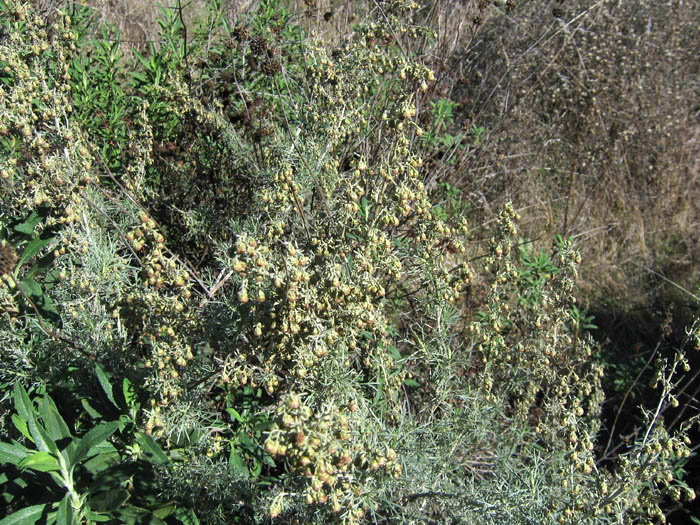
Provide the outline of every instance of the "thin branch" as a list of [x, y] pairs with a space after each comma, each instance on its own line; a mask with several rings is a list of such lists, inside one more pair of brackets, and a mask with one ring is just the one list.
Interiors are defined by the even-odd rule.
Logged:
[[92, 361], [96, 361], [96, 356], [88, 352], [72, 340], [62, 336], [48, 328], [43, 322], [41, 313], [35, 303], [22, 288], [19, 283], [13, 275], [8, 275], [12, 280], [15, 287], [32, 307], [36, 314], [38, 323], [44, 332], [55, 339], [65, 343]]
[[611, 428], [609, 432], [609, 438], [602, 456], [602, 458], [606, 458], [610, 448], [614, 435], [614, 431], [627, 399], [635, 386], [637, 385], [642, 375], [650, 365], [653, 359], [660, 347], [661, 343], [659, 342], [656, 346], [651, 355], [642, 369], [638, 374], [626, 392], [619, 407]]
[[648, 267], [643, 267], [638, 265], [636, 266], [640, 267], [644, 269], [648, 272], [658, 277], [680, 290], [684, 292], [691, 297], [700, 304], [700, 297], [699, 297], [680, 285]]

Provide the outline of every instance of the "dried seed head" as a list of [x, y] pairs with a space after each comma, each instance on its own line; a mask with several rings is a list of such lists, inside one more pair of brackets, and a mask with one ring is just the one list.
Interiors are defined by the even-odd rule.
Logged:
[[273, 57], [263, 63], [261, 67], [262, 72], [266, 75], [273, 75], [277, 73], [281, 70], [281, 62], [275, 57]]
[[240, 41], [244, 41], [248, 39], [250, 35], [248, 27], [240, 26], [235, 29], [233, 33], [234, 37]]
[[16, 252], [13, 246], [9, 244], [5, 241], [0, 242], [0, 276], [9, 275], [14, 269], [18, 259]]
[[266, 39], [262, 36], [256, 36], [252, 41], [250, 45], [252, 51], [254, 55], [258, 56], [268, 51], [268, 43]]

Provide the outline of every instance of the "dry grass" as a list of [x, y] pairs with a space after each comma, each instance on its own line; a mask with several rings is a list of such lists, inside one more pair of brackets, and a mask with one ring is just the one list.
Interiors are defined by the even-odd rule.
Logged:
[[699, 26], [700, 13], [693, 2], [624, 2], [583, 0], [563, 3], [531, 2], [522, 4], [509, 15], [491, 18], [476, 40], [461, 54], [453, 55], [451, 69], [460, 71], [464, 81], [453, 89], [450, 96], [462, 102], [465, 117], [488, 129], [488, 138], [481, 148], [460, 159], [457, 170], [450, 174], [487, 211], [504, 200], [511, 199], [520, 207], [529, 235], [548, 241], [556, 233], [574, 236], [584, 257], [581, 285], [583, 294], [599, 301], [643, 303], [657, 293], [658, 279], [648, 279], [653, 271], [687, 288], [696, 284], [700, 261], [698, 185], [700, 159], [698, 96], [700, 92]]

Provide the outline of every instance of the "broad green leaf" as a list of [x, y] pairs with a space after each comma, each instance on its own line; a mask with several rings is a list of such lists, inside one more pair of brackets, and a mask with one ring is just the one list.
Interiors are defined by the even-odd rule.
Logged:
[[182, 449], [176, 448], [172, 448], [168, 450], [168, 459], [171, 461], [183, 461], [187, 460], [189, 456]]
[[152, 511], [153, 515], [158, 518], [162, 519], [167, 517], [173, 514], [176, 510], [176, 505], [169, 503], [160, 506]]
[[0, 520], [0, 525], [31, 525], [37, 523], [42, 517], [46, 504], [39, 504], [41, 505], [36, 505], [22, 509]]
[[[145, 466], [144, 462], [120, 462], [117, 456], [116, 461], [112, 461], [110, 465], [100, 470], [94, 477], [87, 492], [90, 498], [95, 497], [104, 492], [112, 492], [120, 490], [134, 480], [141, 480], [140, 476], [144, 471]], [[148, 483], [144, 480], [144, 484]], [[140, 486], [142, 481], [139, 481]]]
[[47, 294], [42, 291], [41, 295], [35, 301], [39, 310], [41, 316], [42, 316], [50, 321], [55, 324], [59, 323], [61, 318], [59, 313], [50, 295]]
[[161, 464], [168, 463], [170, 460], [153, 438], [143, 432], [140, 431], [135, 433], [135, 440], [149, 457], [150, 461], [154, 464]]
[[253, 441], [247, 433], [242, 431], [238, 433], [238, 440], [241, 445], [252, 453], [255, 453], [258, 447]]
[[234, 420], [242, 424], [244, 422], [242, 418], [238, 412], [233, 408], [227, 408], [226, 411], [231, 417], [233, 421]]
[[195, 513], [192, 509], [183, 507], [178, 507], [175, 516], [183, 525], [199, 525], [199, 521]]
[[113, 390], [110, 380], [112, 375], [105, 371], [102, 366], [98, 363], [96, 366], [96, 372], [98, 380], [109, 400], [116, 408], [120, 408], [116, 401], [114, 397]]
[[73, 525], [73, 509], [71, 501], [70, 493], [66, 493], [66, 494], [59, 504], [58, 511], [56, 517], [56, 521], [57, 525]]
[[253, 464], [253, 468], [251, 472], [252, 476], [255, 478], [259, 477], [262, 471], [262, 465], [263, 465], [260, 461], [256, 460], [255, 460]]
[[11, 480], [5, 472], [0, 475], [0, 485], [5, 485], [0, 496], [5, 502], [7, 504], [11, 503], [17, 496], [21, 497], [25, 494], [25, 490], [29, 484], [21, 476], [13, 477]]
[[18, 467], [22, 470], [30, 469], [42, 472], [51, 472], [60, 471], [60, 466], [58, 461], [55, 456], [46, 451], [40, 451], [26, 457], [19, 462]]
[[34, 301], [39, 311], [40, 315], [54, 323], [58, 323], [60, 320], [60, 316], [53, 301], [49, 295], [45, 294], [40, 284], [32, 278], [26, 275], [25, 278], [17, 285]]
[[397, 361], [401, 361], [402, 357], [399, 351], [395, 346], [391, 345], [389, 345], [387, 349], [392, 357]]
[[121, 414], [119, 418], [120, 427], [119, 428], [120, 432], [124, 430], [125, 428], [133, 422], [133, 418], [130, 416], [125, 414]]
[[102, 416], [97, 410], [92, 407], [87, 399], [83, 399], [82, 398], [81, 403], [86, 412], [94, 419], [100, 419], [103, 417]]
[[131, 505], [129, 505], [113, 514], [120, 519], [119, 523], [132, 524], [165, 525], [166, 522], [155, 516], [149, 510]]
[[90, 453], [95, 455], [83, 462], [82, 465], [87, 471], [94, 475], [96, 475], [119, 462], [120, 456], [116, 448], [110, 442], [103, 442], [92, 449]]
[[33, 442], [33, 438], [29, 432], [27, 421], [18, 415], [16, 414], [12, 414], [11, 418], [16, 428], [28, 439]]
[[33, 257], [38, 253], [44, 248], [53, 242], [54, 238], [52, 237], [47, 239], [36, 238], [31, 241], [25, 248], [23, 252], [18, 261], [17, 266], [21, 266]]
[[275, 468], [276, 466], [274, 460], [270, 454], [264, 453], [262, 456], [262, 460], [264, 464], [268, 465], [270, 467]]
[[138, 406], [138, 403], [136, 393], [132, 383], [128, 378], [124, 378], [122, 384], [122, 390], [127, 406], [132, 409]]
[[0, 463], [9, 463], [17, 466], [22, 460], [34, 453], [33, 451], [18, 443], [12, 443], [0, 442]]
[[59, 449], [55, 442], [48, 433], [45, 427], [35, 419], [31, 419], [28, 423], [29, 430], [33, 437], [35, 443], [40, 451], [45, 451], [50, 452], [57, 456], [59, 453]]
[[13, 390], [14, 396], [15, 406], [19, 416], [27, 422], [28, 429], [34, 442], [39, 450], [53, 452], [56, 456], [58, 453], [58, 448], [41, 424], [39, 424], [35, 416], [35, 408], [26, 391], [19, 382], [16, 382]]
[[[254, 423], [252, 427], [254, 431], [259, 432], [268, 430], [272, 425], [272, 422], [266, 417], [262, 417], [262, 418], [258, 420]], [[259, 434], [255, 435], [259, 436]]]
[[18, 382], [16, 382], [13, 388], [13, 393], [15, 408], [18, 414], [24, 421], [28, 421], [34, 418], [34, 407], [24, 387]]
[[404, 382], [405, 385], [411, 387], [419, 387], [421, 386], [420, 383], [412, 379], [405, 379]]
[[54, 402], [50, 396], [46, 395], [39, 398], [39, 412], [46, 426], [46, 429], [49, 435], [55, 442], [65, 438], [72, 438], [69, 428], [60, 414]]
[[[61, 282], [61, 269], [57, 268], [52, 265], [51, 268], [46, 274], [44, 278], [44, 283], [48, 289]], [[42, 271], [50, 267], [46, 267], [41, 269]], [[43, 260], [44, 258], [40, 259]]]
[[232, 445], [229, 457], [229, 463], [228, 468], [229, 472], [237, 474], [245, 480], [248, 480], [250, 476], [249, 470], [245, 462], [237, 452], [235, 448]]
[[91, 510], [86, 511], [86, 518], [92, 522], [108, 522], [113, 521], [111, 517]]
[[130, 496], [129, 492], [124, 489], [97, 492], [89, 498], [90, 507], [95, 511], [105, 513], [113, 511], [117, 509], [121, 506], [128, 500]]
[[18, 283], [19, 287], [30, 297], [42, 297], [42, 290], [40, 285], [34, 279], [29, 277], [25, 277], [22, 281]]
[[14, 227], [15, 231], [29, 235], [33, 235], [35, 226], [40, 222], [41, 222], [42, 218], [35, 210], [24, 222]]
[[90, 453], [92, 449], [106, 440], [119, 428], [119, 421], [112, 421], [99, 424], [86, 433], [80, 440], [76, 448], [71, 453], [69, 458], [70, 464], [74, 466], [78, 464]]
[[366, 220], [368, 220], [370, 211], [369, 208], [369, 201], [366, 197], [362, 197], [360, 203], [360, 212], [362, 217]]

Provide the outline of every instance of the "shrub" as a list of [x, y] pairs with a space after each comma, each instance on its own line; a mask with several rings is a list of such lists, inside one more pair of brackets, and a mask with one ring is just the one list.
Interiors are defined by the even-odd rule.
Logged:
[[[263, 2], [257, 15], [233, 25], [214, 1], [197, 31], [187, 31], [180, 5], [163, 12], [161, 41], [130, 61], [122, 60], [115, 44], [97, 43], [90, 63], [67, 15], [57, 14], [48, 24], [20, 3], [3, 2], [1, 49], [3, 148], [0, 264], [4, 275], [1, 382], [26, 422], [31, 404], [20, 384], [48, 391], [60, 384], [88, 399], [105, 394], [116, 408], [108, 377], [123, 377], [134, 406], [129, 425], [139, 447], [159, 445], [168, 459], [154, 468], [149, 505], [168, 500], [181, 509], [194, 508], [205, 522], [263, 522], [277, 518], [315, 523], [424, 519], [517, 522], [605, 522], [655, 518], [666, 494], [693, 496], [676, 469], [688, 453], [685, 425], [672, 435], [659, 421], [665, 402], [672, 402], [675, 372], [686, 364], [683, 355], [658, 371], [662, 392], [657, 409], [645, 415], [645, 427], [611, 467], [598, 461], [594, 447], [600, 431], [601, 374], [572, 295], [579, 257], [562, 237], [550, 253], [516, 248], [518, 215], [511, 204], [504, 205], [482, 255], [469, 241], [471, 233], [458, 194], [427, 170], [421, 158], [415, 96], [429, 90], [435, 74], [407, 49], [431, 33], [414, 19], [418, 4], [404, 0], [386, 2], [343, 43], [329, 50], [292, 23], [292, 12], [279, 1]], [[38, 438], [31, 432], [21, 437], [3, 431], [14, 450]], [[57, 419], [64, 408], [43, 398], [44, 419]], [[476, 295], [481, 307], [475, 320], [459, 308]], [[41, 460], [58, 461], [64, 451], [47, 445]], [[88, 516], [83, 504], [74, 497], [70, 509]], [[104, 115], [114, 125], [111, 135], [103, 125]], [[171, 518], [193, 521], [190, 511]], [[72, 18], [86, 21], [87, 13], [77, 10]], [[68, 498], [56, 510], [68, 515]], [[125, 511], [123, 500], [109, 512]], [[91, 373], [99, 362], [97, 384]]]

